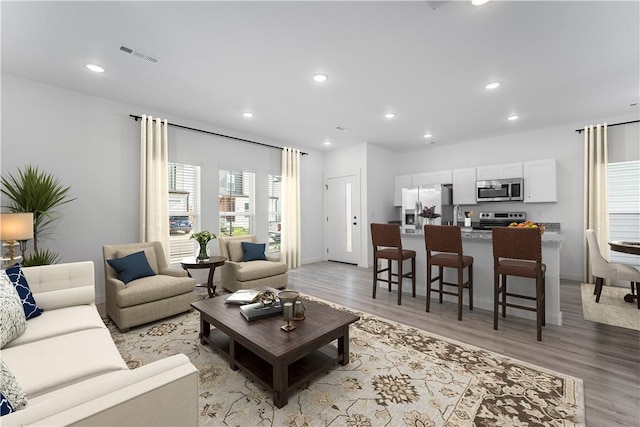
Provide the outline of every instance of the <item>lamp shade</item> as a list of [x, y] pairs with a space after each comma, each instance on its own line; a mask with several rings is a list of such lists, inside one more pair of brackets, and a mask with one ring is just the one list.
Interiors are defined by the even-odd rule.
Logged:
[[2, 213], [0, 216], [0, 240], [7, 241], [27, 240], [33, 238], [33, 213]]

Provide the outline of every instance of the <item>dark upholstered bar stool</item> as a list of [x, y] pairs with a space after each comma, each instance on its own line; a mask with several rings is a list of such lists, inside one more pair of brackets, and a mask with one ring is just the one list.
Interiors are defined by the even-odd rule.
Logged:
[[[425, 244], [427, 257], [427, 282], [426, 311], [429, 312], [431, 292], [439, 292], [439, 302], [443, 303], [443, 294], [458, 296], [458, 320], [462, 320], [463, 292], [464, 288], [469, 289], [469, 309], [473, 310], [473, 258], [463, 254], [461, 235], [461, 230], [459, 226], [433, 225], [424, 225]], [[443, 277], [443, 267], [457, 269], [457, 283], [444, 282]], [[457, 292], [443, 290], [443, 285], [453, 286], [457, 287]], [[432, 278], [432, 266], [438, 266], [438, 276]], [[468, 280], [463, 282], [464, 268], [468, 268]], [[439, 284], [439, 289], [432, 289], [431, 284], [437, 280]]]
[[[391, 284], [398, 284], [398, 295], [397, 304], [401, 305], [402, 285], [402, 281], [404, 277], [412, 279], [412, 293], [414, 298], [416, 294], [415, 269], [415, 262], [416, 252], [412, 250], [406, 250], [402, 249], [400, 226], [396, 224], [381, 224], [371, 223], [371, 233], [373, 245], [374, 262], [373, 279], [373, 298], [376, 299], [377, 281], [387, 282], [389, 291], [391, 291]], [[403, 273], [403, 261], [411, 258], [411, 271], [407, 273]], [[378, 259], [387, 259], [387, 268], [383, 269], [378, 269]], [[392, 273], [392, 261], [397, 261], [397, 274]], [[379, 278], [379, 274], [387, 271], [387, 279]], [[396, 278], [395, 282], [393, 279], [394, 275]]]
[[[542, 230], [538, 228], [524, 229], [520, 228], [494, 227], [492, 232], [493, 240], [494, 272], [494, 329], [498, 330], [498, 307], [502, 305], [502, 317], [506, 317], [506, 307], [512, 307], [536, 312], [537, 340], [541, 342], [542, 328], [545, 324], [545, 281], [546, 265], [542, 263], [542, 253], [541, 242]], [[535, 279], [535, 296], [507, 293], [507, 275], [530, 278]], [[506, 302], [508, 297], [512, 297], [531, 300], [535, 301], [535, 307], [525, 306]], [[500, 285], [500, 275], [503, 279]]]

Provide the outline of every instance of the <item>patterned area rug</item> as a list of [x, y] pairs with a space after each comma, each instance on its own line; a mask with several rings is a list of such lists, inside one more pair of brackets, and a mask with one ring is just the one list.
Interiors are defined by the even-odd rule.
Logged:
[[637, 302], [629, 303], [624, 301], [624, 296], [630, 292], [630, 287], [624, 287], [604, 286], [599, 303], [595, 303], [594, 284], [581, 284], [583, 315], [585, 320], [626, 328], [640, 331], [640, 311], [637, 307]]
[[327, 303], [338, 309], [354, 312], [362, 319], [351, 326], [350, 347], [350, 363], [346, 366], [337, 365], [291, 394], [287, 405], [280, 410], [272, 404], [271, 395], [238, 371], [232, 371], [225, 360], [209, 347], [201, 345], [198, 340], [199, 316], [197, 312], [181, 315], [131, 330], [123, 334], [110, 322], [106, 321], [117, 347], [131, 369], [175, 353], [185, 353], [200, 372], [200, 426], [490, 426], [564, 426], [585, 425], [585, 418], [582, 380], [432, 334], [372, 315]]

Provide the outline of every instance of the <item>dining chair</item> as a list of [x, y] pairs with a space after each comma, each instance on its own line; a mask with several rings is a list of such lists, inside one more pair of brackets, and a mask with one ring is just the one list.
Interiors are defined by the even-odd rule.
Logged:
[[[502, 317], [506, 317], [506, 308], [509, 307], [536, 312], [537, 341], [542, 341], [542, 326], [545, 326], [545, 282], [546, 266], [542, 261], [542, 247], [541, 242], [542, 230], [538, 228], [522, 228], [494, 227], [492, 231], [494, 266], [494, 330], [498, 330], [498, 314], [499, 306], [502, 306]], [[507, 276], [515, 276], [535, 279], [535, 296], [507, 292]], [[507, 301], [507, 297], [536, 301], [534, 307], [517, 304]]]
[[[438, 292], [440, 305], [443, 301], [443, 294], [458, 296], [458, 320], [462, 320], [463, 290], [468, 288], [469, 309], [473, 311], [473, 257], [463, 254], [461, 234], [461, 228], [456, 225], [424, 225], [424, 235], [427, 258], [427, 275], [426, 312], [430, 311], [431, 292]], [[445, 267], [457, 270], [457, 283], [444, 282], [443, 273]], [[456, 292], [443, 290], [443, 285], [456, 287]], [[432, 270], [433, 266], [438, 266], [438, 273], [437, 277], [432, 277]], [[434, 281], [438, 281], [439, 287], [433, 290], [431, 285]], [[465, 267], [467, 271], [468, 281], [463, 280]]]
[[[392, 284], [398, 284], [398, 291], [397, 304], [401, 306], [402, 286], [402, 282], [404, 278], [411, 278], [412, 282], [412, 296], [416, 297], [415, 267], [416, 251], [403, 249], [401, 239], [400, 226], [396, 224], [383, 224], [371, 223], [371, 234], [372, 238], [374, 259], [373, 280], [373, 297], [375, 300], [378, 283], [380, 281], [388, 283], [388, 290], [391, 291]], [[403, 274], [403, 261], [411, 259], [411, 271]], [[379, 260], [387, 260], [387, 267], [382, 269], [379, 268]], [[397, 262], [397, 273], [392, 273], [392, 261]], [[380, 278], [379, 274], [387, 271], [387, 279]], [[395, 282], [392, 277], [396, 277]]]
[[[614, 280], [630, 281], [631, 285], [632, 294], [635, 294], [636, 290], [640, 293], [640, 271], [632, 266], [622, 263], [608, 262], [601, 254], [595, 231], [591, 229], [586, 229], [585, 234], [587, 240], [591, 273], [596, 279], [596, 284], [594, 290], [596, 297], [596, 303], [599, 303], [605, 279]], [[638, 309], [640, 309], [640, 296], [638, 299]]]

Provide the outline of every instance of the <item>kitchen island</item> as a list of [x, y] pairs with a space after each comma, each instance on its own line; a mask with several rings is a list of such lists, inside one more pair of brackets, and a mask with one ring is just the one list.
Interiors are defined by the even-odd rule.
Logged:
[[[493, 293], [494, 280], [493, 269], [492, 237], [491, 231], [463, 229], [462, 238], [464, 254], [474, 257], [473, 271], [474, 279], [474, 310], [479, 309], [493, 311], [494, 306]], [[546, 278], [546, 324], [562, 325], [562, 313], [560, 309], [560, 277], [559, 254], [565, 236], [556, 232], [545, 232], [542, 237], [542, 251], [543, 263], [547, 265]], [[403, 249], [416, 250], [416, 278], [417, 294], [426, 296], [426, 254], [424, 234], [402, 234]], [[508, 280], [509, 292], [535, 295], [535, 281], [531, 279], [509, 276]], [[507, 308], [507, 316], [516, 316], [535, 320], [535, 313], [519, 309]], [[445, 269], [445, 281], [453, 283], [457, 282], [455, 269]], [[465, 290], [463, 311], [468, 311], [468, 298]], [[457, 299], [452, 296], [445, 295], [443, 300], [457, 303]], [[533, 305], [532, 301], [518, 299], [517, 302], [523, 305]], [[410, 291], [410, 281], [405, 278], [403, 289]], [[437, 304], [437, 293], [432, 293], [432, 304]], [[437, 275], [437, 267], [434, 267], [433, 276]], [[437, 287], [437, 282], [433, 282], [432, 287]]]

